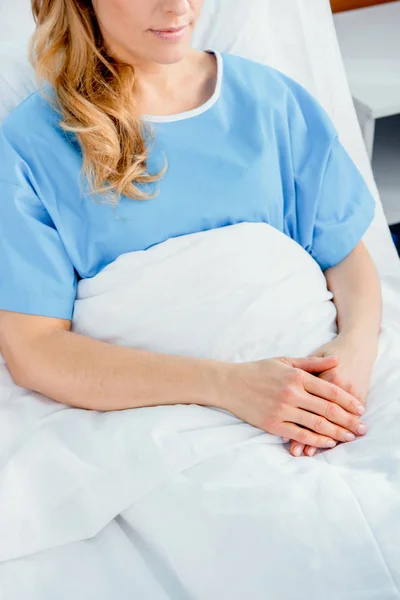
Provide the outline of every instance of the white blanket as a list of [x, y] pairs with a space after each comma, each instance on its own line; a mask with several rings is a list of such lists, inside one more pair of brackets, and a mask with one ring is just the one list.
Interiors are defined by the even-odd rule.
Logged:
[[[365, 420], [370, 429], [367, 437], [319, 454], [314, 458], [293, 459], [281, 440], [240, 421], [228, 412], [193, 405], [150, 408], [104, 414], [68, 408], [13, 384], [3, 360], [0, 365], [0, 600], [293, 600], [394, 600], [400, 598], [400, 336], [396, 300], [386, 295], [386, 316]], [[148, 250], [124, 255], [91, 280], [80, 281], [74, 316], [74, 331], [113, 343], [167, 353], [216, 358], [236, 362], [282, 355], [306, 355], [335, 336], [335, 310], [320, 268], [300, 246], [266, 224], [246, 223], [172, 239]]]

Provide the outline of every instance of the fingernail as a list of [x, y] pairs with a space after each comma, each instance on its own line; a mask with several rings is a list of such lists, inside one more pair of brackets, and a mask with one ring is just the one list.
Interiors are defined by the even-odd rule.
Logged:
[[359, 406], [358, 404], [356, 411], [357, 409], [357, 414], [362, 415], [365, 413], [365, 408], [361, 403]]
[[316, 452], [316, 448], [310, 448], [308, 451], [308, 456], [310, 456], [310, 457], [314, 456]]
[[301, 453], [302, 453], [302, 449], [301, 446], [295, 446], [295, 449], [294, 447], [293, 452], [294, 456], [299, 457], [300, 457]]
[[330, 448], [334, 448], [337, 444], [338, 443], [332, 440], [330, 440], [326, 442], [326, 447]]
[[350, 442], [355, 440], [356, 438], [356, 436], [354, 434], [350, 433], [346, 433], [345, 436], [346, 441]]
[[358, 424], [357, 430], [356, 430], [359, 435], [365, 435], [367, 430], [366, 431], [366, 426], [364, 424], [360, 424], [359, 426]]

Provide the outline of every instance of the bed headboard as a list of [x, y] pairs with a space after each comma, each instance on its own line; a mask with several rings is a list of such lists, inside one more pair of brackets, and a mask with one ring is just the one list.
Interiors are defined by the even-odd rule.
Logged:
[[333, 12], [338, 12], [371, 6], [388, 2], [395, 0], [331, 0], [331, 4]]

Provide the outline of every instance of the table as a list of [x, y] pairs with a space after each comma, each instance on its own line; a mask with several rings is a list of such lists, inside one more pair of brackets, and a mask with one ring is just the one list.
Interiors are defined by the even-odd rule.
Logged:
[[377, 119], [394, 115], [400, 114], [400, 0], [382, 5], [340, 13], [335, 16], [336, 29], [351, 90], [369, 154], [372, 160], [375, 131], [375, 124]]
[[336, 14], [334, 18], [338, 37], [352, 95], [366, 146], [389, 225], [400, 223], [400, 0], [390, 3]]

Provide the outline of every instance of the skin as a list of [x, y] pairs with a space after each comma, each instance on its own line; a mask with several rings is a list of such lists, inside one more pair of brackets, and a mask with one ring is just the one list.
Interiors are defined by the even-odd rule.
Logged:
[[[204, 0], [93, 0], [93, 6], [104, 38], [113, 52], [125, 61], [133, 64], [144, 72], [155, 74], [160, 74], [164, 73], [165, 77], [170, 77], [171, 69], [179, 69], [181, 61], [187, 59], [194, 27], [200, 15]], [[188, 25], [185, 36], [179, 42], [166, 43], [153, 35], [149, 30], [159, 30], [183, 26]]]
[[[194, 50], [190, 48], [193, 31], [201, 13], [204, 0], [93, 0], [93, 5], [104, 40], [110, 52], [121, 60], [134, 66], [136, 78], [135, 94], [140, 114], [162, 115], [179, 113], [201, 105], [210, 97], [215, 89], [217, 70], [215, 57], [207, 53]], [[185, 33], [182, 39], [173, 42], [162, 40], [155, 36], [151, 31], [185, 26]]]

